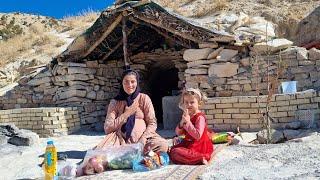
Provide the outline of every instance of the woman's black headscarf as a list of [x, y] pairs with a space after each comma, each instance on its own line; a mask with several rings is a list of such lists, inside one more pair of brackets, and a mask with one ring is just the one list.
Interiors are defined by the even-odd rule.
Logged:
[[[127, 102], [127, 106], [131, 106], [133, 103], [135, 98], [139, 95], [140, 91], [139, 82], [139, 73], [131, 69], [128, 69], [123, 72], [121, 82], [122, 83], [125, 76], [127, 75], [131, 75], [131, 74], [136, 76], [137, 84], [136, 90], [130, 95], [127, 94], [124, 90], [123, 85], [121, 85], [118, 95], [113, 99], [121, 101], [125, 100]], [[126, 134], [126, 139], [129, 139], [131, 135], [133, 128], [135, 124], [135, 114], [129, 116], [126, 123], [122, 126], [121, 131]]]

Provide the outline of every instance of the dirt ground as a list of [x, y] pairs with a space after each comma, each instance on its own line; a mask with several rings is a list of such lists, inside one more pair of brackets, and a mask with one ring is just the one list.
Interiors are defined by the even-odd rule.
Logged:
[[[202, 175], [199, 176], [200, 179], [320, 179], [320, 130], [309, 132], [305, 137], [288, 142], [279, 144], [262, 145], [244, 144], [227, 146], [217, 153], [213, 162], [210, 166], [206, 167]], [[0, 179], [42, 179], [43, 173], [39, 165], [43, 159], [41, 156], [44, 152], [46, 142], [48, 138], [41, 138], [38, 146], [30, 147], [17, 147], [10, 145], [4, 145], [0, 146]], [[81, 132], [80, 134], [70, 135], [61, 137], [53, 138], [58, 151], [68, 155], [68, 160], [75, 163], [80, 162], [85, 155], [86, 150], [92, 147], [103, 139], [103, 134], [91, 132]], [[169, 165], [169, 167], [165, 167], [161, 169], [154, 171], [139, 173], [134, 173], [130, 170], [121, 170], [105, 172], [101, 174], [88, 177], [83, 177], [79, 179], [120, 179], [145, 179], [145, 177], [155, 177], [160, 175], [174, 165]]]

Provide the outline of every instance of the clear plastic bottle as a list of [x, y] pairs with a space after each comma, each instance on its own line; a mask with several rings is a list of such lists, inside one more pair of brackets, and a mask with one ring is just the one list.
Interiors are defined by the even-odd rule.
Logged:
[[54, 145], [52, 140], [49, 140], [47, 143], [46, 149], [45, 152], [45, 159], [44, 168], [45, 180], [50, 180], [57, 179], [57, 151], [55, 146]]

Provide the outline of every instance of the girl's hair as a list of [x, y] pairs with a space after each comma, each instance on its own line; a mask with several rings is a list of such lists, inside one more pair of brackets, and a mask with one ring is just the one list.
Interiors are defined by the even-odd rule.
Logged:
[[186, 89], [182, 92], [181, 99], [179, 103], [179, 107], [182, 108], [182, 106], [184, 102], [183, 103], [184, 99], [184, 96], [188, 95], [192, 96], [198, 100], [199, 104], [200, 105], [201, 105], [205, 102], [207, 98], [205, 94], [201, 92], [198, 88], [194, 89], [196, 88], [188, 88]]

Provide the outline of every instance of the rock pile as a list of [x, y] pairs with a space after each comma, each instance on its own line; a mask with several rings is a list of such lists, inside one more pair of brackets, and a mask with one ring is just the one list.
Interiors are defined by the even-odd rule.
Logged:
[[2, 124], [4, 125], [0, 125], [0, 145], [2, 145], [8, 143], [18, 146], [30, 146], [37, 145], [39, 142], [39, 136], [35, 133], [29, 130], [21, 129], [21, 130], [17, 128], [14, 124]]

